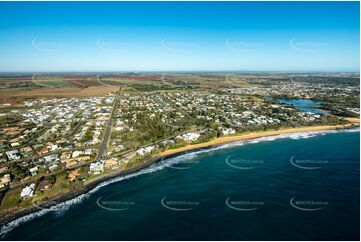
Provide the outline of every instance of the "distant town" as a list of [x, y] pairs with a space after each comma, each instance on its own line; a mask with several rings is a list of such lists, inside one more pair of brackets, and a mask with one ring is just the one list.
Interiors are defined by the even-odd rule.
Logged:
[[0, 78], [0, 164], [1, 214], [27, 208], [82, 187], [104, 175], [136, 168], [147, 161], [161, 157], [164, 151], [206, 142], [222, 137], [296, 127], [344, 125], [357, 126], [360, 111], [359, 104], [359, 79], [357, 74], [236, 74], [155, 74], [123, 73], [121, 74], [93, 75], [42, 75], [36, 76], [8, 75]]

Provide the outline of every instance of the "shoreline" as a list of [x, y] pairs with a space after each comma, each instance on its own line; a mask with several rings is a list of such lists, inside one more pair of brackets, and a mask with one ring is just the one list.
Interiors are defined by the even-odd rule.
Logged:
[[295, 128], [290, 128], [247, 133], [239, 135], [221, 137], [204, 143], [188, 145], [187, 146], [168, 150], [161, 152], [158, 156], [147, 161], [142, 164], [127, 170], [115, 171], [95, 179], [91, 181], [83, 187], [79, 189], [63, 194], [57, 196], [43, 203], [42, 204], [41, 208], [34, 206], [17, 210], [9, 211], [8, 213], [4, 213], [0, 219], [1, 230], [10, 223], [18, 219], [32, 214], [70, 200], [76, 198], [89, 192], [94, 189], [100, 184], [115, 178], [133, 174], [151, 166], [152, 165], [166, 158], [170, 158], [187, 153], [191, 151], [217, 147], [225, 144], [239, 141], [250, 140], [265, 137], [304, 132], [311, 132], [320, 131], [349, 129], [352, 128], [359, 127], [359, 118], [348, 124], [338, 125], [314, 126]]
[[42, 203], [41, 206], [34, 206], [18, 210], [10, 211], [4, 214], [0, 219], [0, 225], [1, 229], [0, 237], [3, 237], [2, 231], [3, 227], [14, 221], [18, 219], [32, 214], [40, 211], [44, 209], [48, 209], [56, 205], [69, 201], [82, 195], [86, 194], [97, 187], [98, 185], [102, 183], [118, 177], [134, 174], [135, 173], [150, 166], [155, 163], [159, 162], [162, 158], [155, 158], [151, 159], [140, 165], [126, 170], [121, 170], [110, 173], [97, 178], [91, 181], [83, 187], [76, 190], [59, 195]]
[[193, 144], [178, 148], [174, 149], [167, 150], [161, 153], [160, 152], [160, 156], [166, 156], [178, 154], [182, 152], [187, 152], [192, 150], [212, 147], [234, 142], [255, 139], [264, 137], [275, 136], [285, 134], [289, 134], [303, 132], [307, 132], [322, 131], [331, 130], [346, 129], [360, 126], [355, 123], [350, 123], [352, 124], [340, 125], [314, 126], [295, 128], [289, 128], [276, 130], [272, 130], [256, 132], [252, 132], [238, 135], [221, 137], [207, 142], [197, 144]]

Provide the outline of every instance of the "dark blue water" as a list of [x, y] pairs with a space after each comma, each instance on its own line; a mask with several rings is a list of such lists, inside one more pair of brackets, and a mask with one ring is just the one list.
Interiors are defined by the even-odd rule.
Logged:
[[82, 202], [73, 206], [61, 214], [50, 213], [18, 226], [3, 238], [9, 240], [355, 240], [359, 240], [360, 213], [359, 209], [360, 191], [359, 185], [360, 139], [359, 131], [351, 133], [335, 133], [300, 139], [292, 139], [286, 138], [209, 151], [193, 155], [181, 156], [182, 164], [175, 164], [161, 170], [131, 178], [103, 187]]
[[313, 101], [304, 99], [294, 100], [279, 99], [280, 102], [283, 103], [294, 105], [295, 107], [296, 108], [302, 111], [307, 112], [311, 112], [319, 114], [325, 114], [327, 113], [322, 111], [317, 108], [321, 108], [321, 104]]

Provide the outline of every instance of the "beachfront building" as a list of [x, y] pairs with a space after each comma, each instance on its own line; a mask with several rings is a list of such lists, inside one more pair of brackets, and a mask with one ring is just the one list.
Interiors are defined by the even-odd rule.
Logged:
[[119, 166], [119, 162], [117, 160], [113, 159], [108, 159], [104, 161], [104, 168], [107, 169], [117, 169]]
[[99, 162], [94, 162], [90, 164], [89, 171], [92, 174], [97, 175], [103, 173], [104, 169], [104, 162], [102, 161], [97, 161]]
[[29, 185], [22, 189], [20, 196], [22, 198], [32, 197], [34, 193], [35, 189], [35, 183], [33, 183]]
[[138, 149], [136, 153], [141, 156], [143, 156], [149, 153], [156, 148], [155, 147], [153, 144], [153, 146], [149, 146]]
[[200, 136], [201, 135], [197, 133], [193, 133], [189, 132], [191, 133], [187, 133], [180, 135], [176, 136], [176, 138], [185, 140], [186, 141], [197, 141]]
[[72, 171], [68, 174], [68, 179], [71, 181], [77, 180], [75, 179], [79, 176], [80, 172], [80, 169], [76, 169]]
[[225, 135], [232, 135], [236, 133], [236, 130], [232, 128], [222, 128], [221, 130], [224, 136]]

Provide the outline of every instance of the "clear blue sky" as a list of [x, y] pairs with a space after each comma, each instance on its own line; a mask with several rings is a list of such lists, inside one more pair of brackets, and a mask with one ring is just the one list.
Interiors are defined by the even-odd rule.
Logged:
[[0, 71], [24, 71], [28, 72], [49, 71], [195, 71], [199, 70], [210, 71], [359, 71], [360, 59], [359, 2], [173, 2], [14, 2], [10, 3], [0, 2]]

